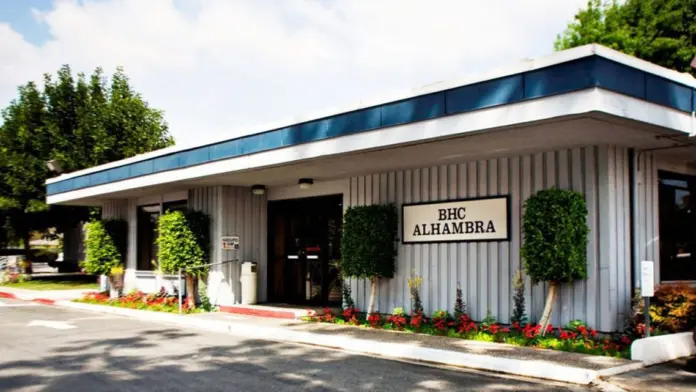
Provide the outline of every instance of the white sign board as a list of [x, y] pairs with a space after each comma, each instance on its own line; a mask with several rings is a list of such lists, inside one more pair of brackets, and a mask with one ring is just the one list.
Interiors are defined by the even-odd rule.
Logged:
[[508, 241], [510, 236], [509, 197], [504, 196], [491, 197], [451, 201], [414, 204], [404, 204], [402, 214], [402, 240], [404, 244], [423, 243], [490, 241]]
[[654, 265], [653, 261], [641, 261], [641, 273], [640, 277], [641, 281], [641, 297], [654, 297]]
[[222, 249], [225, 250], [239, 250], [239, 243], [240, 241], [238, 236], [223, 236], [222, 239]]

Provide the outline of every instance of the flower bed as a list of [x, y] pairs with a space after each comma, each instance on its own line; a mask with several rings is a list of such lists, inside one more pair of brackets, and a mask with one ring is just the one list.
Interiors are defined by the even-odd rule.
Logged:
[[467, 314], [461, 314], [457, 319], [445, 311], [436, 311], [430, 318], [419, 312], [409, 315], [399, 311], [387, 316], [377, 313], [366, 315], [355, 308], [347, 308], [339, 315], [332, 314], [330, 309], [326, 307], [322, 315], [307, 316], [306, 321], [353, 325], [370, 328], [418, 333], [464, 339], [511, 344], [515, 345], [622, 358], [630, 358], [630, 345], [633, 339], [624, 334], [605, 335], [587, 327], [582, 321], [575, 321], [563, 327], [548, 326], [545, 336], [541, 334], [541, 326], [532, 324], [523, 324], [515, 323], [509, 326], [502, 325], [489, 316], [482, 323], [471, 320]]
[[[107, 293], [88, 293], [83, 298], [74, 300], [74, 302], [103, 305], [133, 309], [156, 311], [174, 313], [178, 313], [178, 297], [168, 295], [163, 289], [159, 293], [153, 294], [146, 294], [140, 291], [132, 292], [121, 297], [112, 299]], [[202, 311], [202, 309], [189, 307], [184, 300], [182, 307], [182, 313], [197, 313]]]

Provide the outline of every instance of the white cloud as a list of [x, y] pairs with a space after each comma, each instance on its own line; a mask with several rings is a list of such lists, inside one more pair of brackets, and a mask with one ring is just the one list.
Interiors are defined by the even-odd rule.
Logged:
[[16, 86], [30, 80], [39, 80], [44, 72], [54, 72], [61, 64], [68, 63], [77, 71], [89, 72], [97, 66], [103, 66], [109, 74], [118, 65], [123, 65], [134, 86], [154, 106], [165, 110], [173, 134], [180, 144], [197, 143], [206, 139], [234, 136], [233, 130], [249, 125], [290, 118], [295, 115], [351, 103], [363, 98], [485, 71], [527, 57], [536, 57], [551, 52], [554, 38], [587, 0], [489, 0], [485, 1], [453, 0], [284, 0], [146, 0], [57, 0], [50, 11], [35, 13], [38, 20], [49, 28], [51, 39], [39, 47], [30, 43], [6, 24], [0, 23], [0, 107], [16, 95]]

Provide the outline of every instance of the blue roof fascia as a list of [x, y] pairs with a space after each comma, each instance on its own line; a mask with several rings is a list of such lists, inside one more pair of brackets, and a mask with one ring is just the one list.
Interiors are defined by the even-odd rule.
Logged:
[[51, 195], [165, 171], [178, 169], [236, 157], [388, 127], [433, 119], [482, 109], [598, 87], [682, 111], [691, 112], [696, 109], [696, 89], [598, 56], [591, 56], [556, 65], [393, 102], [285, 127], [173, 153], [47, 184], [46, 193]]

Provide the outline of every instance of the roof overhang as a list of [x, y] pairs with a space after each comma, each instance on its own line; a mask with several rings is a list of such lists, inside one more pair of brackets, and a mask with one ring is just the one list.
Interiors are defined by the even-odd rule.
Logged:
[[671, 71], [597, 45], [590, 45], [559, 53], [490, 75], [480, 80], [436, 85], [395, 97], [396, 101], [375, 101], [358, 105], [346, 111], [327, 113], [306, 121], [266, 128], [266, 132], [186, 149], [175, 147], [64, 175], [47, 181], [48, 204], [81, 202], [143, 188], [152, 189], [232, 173], [249, 171], [348, 154], [352, 154], [472, 135], [486, 131], [595, 113], [601, 113], [683, 134], [694, 134], [693, 112], [696, 107], [696, 82], [690, 76]]

